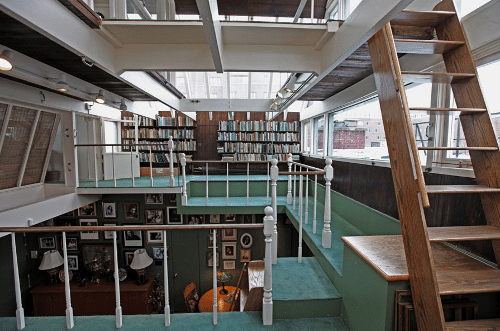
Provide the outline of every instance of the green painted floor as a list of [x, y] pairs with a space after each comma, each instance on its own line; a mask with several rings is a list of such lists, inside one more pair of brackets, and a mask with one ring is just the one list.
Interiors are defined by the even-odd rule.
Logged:
[[[335, 331], [349, 331], [343, 322], [341, 318], [315, 318], [293, 319], [275, 319], [272, 326], [262, 326], [262, 312], [234, 312], [232, 313], [219, 313], [217, 327], [212, 324], [213, 315], [209, 313], [187, 314], [171, 314], [171, 324], [168, 328], [164, 326], [164, 315], [146, 315], [124, 316], [121, 331], [148, 331], [163, 330], [176, 331], [199, 330], [225, 330], [252, 331], [256, 330], [297, 331], [311, 330], [320, 331], [324, 330]], [[73, 331], [116, 331], [114, 316], [76, 316]], [[66, 331], [65, 317], [27, 317], [25, 331]], [[0, 331], [17, 331], [15, 318], [8, 318], [0, 318]]]

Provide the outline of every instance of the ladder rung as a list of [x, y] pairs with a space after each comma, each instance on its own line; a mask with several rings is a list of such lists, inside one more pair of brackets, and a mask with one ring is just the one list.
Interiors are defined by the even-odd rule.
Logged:
[[500, 319], [490, 319], [486, 320], [475, 320], [455, 321], [445, 322], [446, 331], [479, 331], [483, 330], [488, 331], [500, 331]]
[[439, 114], [448, 114], [452, 112], [456, 112], [471, 113], [482, 113], [487, 111], [486, 109], [480, 108], [432, 108], [418, 107], [414, 107], [416, 108], [411, 108], [408, 110], [413, 111], [427, 111]]
[[456, 193], [500, 193], [500, 188], [491, 187], [480, 185], [426, 185], [426, 190], [428, 194], [442, 194], [451, 193], [449, 194]]
[[498, 147], [418, 147], [418, 150], [459, 150], [478, 151], [499, 151]]
[[475, 269], [471, 268], [471, 266], [466, 266], [463, 268], [460, 267], [455, 270], [447, 270], [443, 272], [437, 271], [436, 276], [440, 294], [443, 295], [463, 294], [480, 293], [500, 292], [500, 270], [492, 267]]
[[451, 227], [428, 227], [428, 234], [429, 240], [433, 242], [452, 241], [464, 241], [483, 240], [487, 240], [500, 239], [500, 228], [492, 226], [455, 226]]
[[426, 40], [404, 39], [394, 39], [396, 49], [398, 53], [425, 54], [443, 54], [457, 47], [461, 46], [466, 43], [462, 41], [454, 41], [432, 40]]
[[445, 11], [418, 11], [404, 10], [394, 17], [391, 21], [391, 25], [419, 26], [434, 27], [439, 24], [445, 21], [449, 18], [455, 15], [455, 12]]
[[468, 79], [475, 77], [475, 74], [461, 73], [434, 72], [422, 72], [404, 71], [402, 72], [404, 83], [409, 83], [413, 82], [418, 83], [453, 83]]

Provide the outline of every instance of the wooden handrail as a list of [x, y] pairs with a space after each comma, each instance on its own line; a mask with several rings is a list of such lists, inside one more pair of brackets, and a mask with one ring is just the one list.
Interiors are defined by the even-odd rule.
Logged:
[[306, 169], [309, 169], [315, 171], [324, 171], [324, 169], [322, 169], [318, 168], [303, 164], [293, 161], [290, 163], [295, 164]]
[[104, 147], [123, 146], [128, 147], [132, 146], [136, 147], [145, 146], [155, 146], [168, 145], [168, 141], [167, 143], [161, 143], [135, 144], [76, 144], [73, 146], [78, 147]]
[[307, 171], [287, 172], [280, 172], [277, 174], [282, 175], [323, 175], [327, 173], [323, 170], [319, 170], [321, 171], [313, 171], [305, 172]]

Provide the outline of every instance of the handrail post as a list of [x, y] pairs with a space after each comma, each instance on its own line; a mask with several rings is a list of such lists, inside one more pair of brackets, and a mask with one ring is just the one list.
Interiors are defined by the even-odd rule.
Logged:
[[134, 170], [133, 153], [133, 149], [131, 144], [130, 146], [130, 150], [131, 164], [131, 173], [132, 187], [135, 187], [135, 183]]
[[264, 223], [265, 249], [265, 259], [264, 282], [263, 307], [263, 325], [272, 325], [273, 321], [273, 311], [272, 288], [272, 247], [274, 247], [273, 242], [272, 236], [274, 232], [274, 228], [275, 220], [273, 220], [273, 216], [274, 212], [272, 208], [268, 206], [264, 209], [265, 215], [263, 222]]
[[24, 310], [22, 306], [22, 301], [20, 285], [19, 274], [16, 243], [15, 240], [15, 232], [11, 233], [12, 247], [13, 264], [14, 274], [14, 278], [15, 292], [17, 308], [16, 311], [17, 329], [20, 330], [25, 327], [25, 323]]
[[316, 234], [317, 222], [317, 192], [318, 184], [317, 173], [315, 176], [315, 186], [314, 197], [314, 201], [313, 220], [313, 233]]
[[168, 258], [166, 230], [163, 230], [164, 248], [164, 278], [165, 300], [165, 326], [170, 326], [170, 311], [169, 296], [168, 275]]
[[[301, 173], [299, 176], [299, 236], [298, 257], [298, 262], [301, 263], [302, 261], [302, 239], [303, 219], [302, 213], [303, 207], [303, 198], [302, 200], [303, 192], [303, 176]], [[302, 167], [299, 167], [299, 171], [302, 172]]]
[[173, 137], [171, 136], [169, 137], [168, 146], [170, 156], [170, 160], [169, 164], [170, 168], [170, 179], [169, 183], [170, 187], [173, 187], [175, 185], [174, 172], [173, 152], [173, 147], [174, 149], [173, 142]]
[[93, 147], [94, 153], [94, 162], [95, 180], [95, 186], [97, 189], [98, 185], [98, 170], [97, 157], [96, 146]]
[[116, 187], [116, 182], [115, 165], [115, 159], [114, 150], [114, 146], [111, 146], [112, 152], [112, 166], [113, 182], [113, 187]]
[[229, 204], [229, 162], [227, 162], [226, 165], [226, 202], [228, 206]]
[[332, 159], [326, 159], [325, 174], [325, 192], [324, 215], [324, 227], [322, 235], [322, 246], [325, 248], [331, 248], [331, 241], [332, 235], [330, 226], [331, 218], [331, 192], [330, 188], [331, 184], [331, 180], [333, 179], [333, 174]]
[[267, 162], [267, 183], [266, 200], [266, 204], [269, 204], [269, 200], [270, 184], [270, 162]]
[[[295, 210], [296, 206], [296, 175], [295, 173], [293, 176], [293, 210]], [[296, 164], [294, 164], [294, 174], [296, 171]]]
[[251, 163], [247, 162], [247, 207], [249, 204], [249, 164]]
[[116, 307], [115, 311], [116, 317], [116, 328], [121, 328], [122, 326], [122, 311], [120, 294], [119, 275], [118, 269], [117, 236], [116, 231], [113, 231], [113, 240], [114, 262], [114, 271], [115, 285]]
[[186, 174], [186, 170], [185, 172], [186, 164], [186, 160], [185, 153], [180, 153], [181, 162], [182, 172], [182, 179], [183, 183], [182, 184], [182, 204], [183, 206], [187, 206], [187, 193]]
[[209, 203], [209, 190], [208, 173], [208, 162], [206, 162], [206, 203], [207, 207]]
[[216, 242], [216, 237], [217, 229], [213, 229], [213, 251], [212, 249], [213, 255], [213, 325], [217, 325], [217, 313], [218, 309], [217, 302], [217, 269]]
[[73, 329], [74, 325], [73, 309], [71, 305], [70, 282], [68, 264], [67, 247], [66, 236], [66, 232], [62, 232], [63, 249], [64, 263], [65, 286], [66, 308], [66, 323], [67, 329]]
[[[309, 184], [309, 176], [308, 173], [305, 177], [305, 181], [306, 185], [305, 190], [305, 214], [304, 218], [305, 220], [305, 224], [308, 224], [308, 218], [309, 216], [308, 211], [309, 201], [308, 203], [309, 194], [308, 190]], [[306, 172], [309, 172], [309, 170], [310, 169], [306, 168]]]
[[153, 179], [152, 162], [152, 152], [150, 144], [148, 147], [149, 148], [149, 152], [150, 174], [150, 181], [151, 187], [155, 186], [153, 184]]
[[273, 158], [271, 161], [271, 183], [272, 193], [271, 198], [273, 214], [274, 224], [273, 231], [273, 235], [272, 242], [273, 240], [272, 253], [272, 263], [277, 265], [278, 245], [277, 220], [277, 183], [279, 175], [279, 170], [277, 165], [279, 160]]
[[[287, 204], [292, 204], [292, 176], [290, 173], [288, 176], [288, 185], [287, 200]], [[291, 173], [292, 165], [292, 155], [290, 152], [288, 155], [288, 172]]]

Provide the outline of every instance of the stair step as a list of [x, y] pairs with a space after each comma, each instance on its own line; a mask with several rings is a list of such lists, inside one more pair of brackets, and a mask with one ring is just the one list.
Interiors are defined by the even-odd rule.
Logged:
[[426, 190], [428, 194], [435, 194], [456, 193], [500, 193], [500, 188], [491, 187], [480, 185], [426, 185]]
[[498, 147], [418, 147], [418, 150], [459, 150], [478, 151], [499, 151]]
[[445, 325], [447, 331], [500, 331], [500, 319], [490, 319], [486, 320], [478, 320], [456, 321], [446, 322]]
[[428, 227], [428, 237], [431, 242], [454, 241], [486, 240], [500, 239], [500, 228], [492, 226], [455, 226], [451, 227]]
[[406, 71], [402, 71], [403, 79], [405, 84], [414, 82], [415, 83], [454, 83], [458, 82], [475, 77], [475, 74], [463, 73], [458, 73], [436, 72], [422, 72]]
[[478, 293], [483, 293], [500, 292], [500, 270], [491, 268], [491, 270], [478, 270], [456, 271], [452, 271], [444, 273], [437, 272], [436, 275], [438, 283], [439, 293], [442, 295], [467, 294]]
[[445, 11], [422, 11], [402, 10], [396, 17], [391, 20], [391, 25], [417, 26], [434, 27], [452, 17], [455, 15], [455, 12]]
[[413, 108], [409, 108], [410, 111], [427, 111], [432, 112], [438, 114], [442, 114], [447, 115], [453, 112], [457, 112], [459, 111], [465, 113], [483, 113], [487, 111], [486, 109], [480, 108], [430, 108], [420, 107], [417, 107]]
[[398, 53], [425, 54], [443, 54], [457, 47], [461, 46], [466, 43], [462, 41], [454, 41], [432, 40], [426, 40], [404, 39], [394, 39], [396, 49]]

